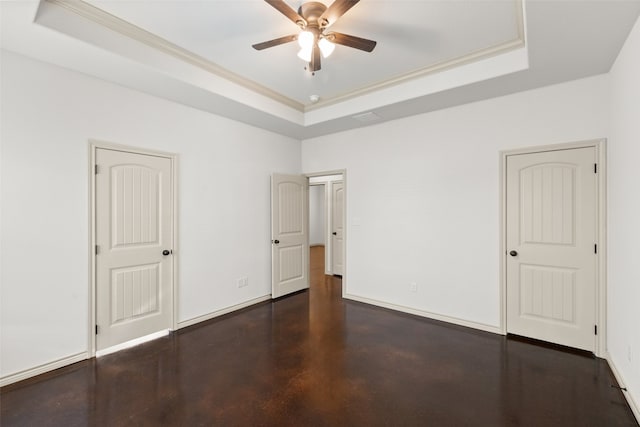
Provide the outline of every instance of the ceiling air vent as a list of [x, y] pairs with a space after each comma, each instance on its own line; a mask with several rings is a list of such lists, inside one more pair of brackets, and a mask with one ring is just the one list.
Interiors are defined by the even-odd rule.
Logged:
[[378, 121], [382, 118], [380, 116], [373, 112], [368, 112], [364, 113], [352, 116], [352, 118], [360, 122], [365, 123], [369, 123], [377, 121]]

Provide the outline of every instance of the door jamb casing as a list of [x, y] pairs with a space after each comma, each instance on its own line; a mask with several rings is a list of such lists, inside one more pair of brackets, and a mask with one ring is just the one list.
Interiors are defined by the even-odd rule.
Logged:
[[595, 343], [595, 356], [603, 358], [606, 354], [606, 275], [607, 245], [606, 214], [607, 198], [606, 187], [607, 183], [606, 178], [607, 169], [606, 160], [606, 138], [599, 139], [530, 147], [500, 151], [500, 211], [499, 275], [500, 285], [500, 329], [503, 335], [507, 335], [507, 322], [506, 318], [507, 308], [506, 269], [506, 237], [507, 233], [506, 226], [506, 167], [507, 157], [512, 155], [585, 148], [594, 148], [596, 153], [597, 172], [596, 177], [596, 196], [597, 210], [596, 217], [597, 227], [596, 234], [598, 249], [596, 264], [596, 304], [594, 308], [596, 312], [597, 332]]
[[348, 217], [347, 213], [348, 211], [348, 202], [347, 169], [337, 169], [335, 170], [309, 173], [303, 174], [308, 178], [323, 176], [337, 175], [342, 174], [342, 179], [344, 192], [343, 211], [343, 240], [344, 244], [343, 257], [342, 292], [342, 297], [345, 297], [347, 286], [347, 264], [348, 228], [346, 220]]
[[95, 168], [96, 164], [96, 149], [105, 149], [152, 156], [168, 158], [171, 162], [171, 206], [173, 219], [172, 224], [171, 246], [172, 250], [172, 266], [173, 270], [172, 281], [172, 294], [173, 298], [172, 317], [172, 331], [178, 329], [178, 258], [179, 254], [178, 241], [178, 185], [177, 181], [179, 158], [177, 154], [155, 150], [139, 148], [90, 139], [89, 144], [89, 168], [88, 172], [89, 178], [89, 245], [88, 249], [89, 257], [89, 276], [88, 345], [88, 358], [96, 357], [96, 336], [95, 332], [96, 318], [96, 256], [95, 252], [96, 238]]

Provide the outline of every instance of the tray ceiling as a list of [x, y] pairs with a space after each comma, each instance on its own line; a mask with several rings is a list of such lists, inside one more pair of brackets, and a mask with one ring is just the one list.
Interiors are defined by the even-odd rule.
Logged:
[[[326, 134], [607, 72], [640, 12], [640, 0], [380, 0], [361, 0], [331, 28], [379, 42], [372, 54], [338, 45], [333, 55], [323, 61], [322, 68], [314, 77], [304, 70], [304, 62], [297, 58], [296, 42], [260, 51], [253, 50], [251, 44], [298, 32], [296, 26], [262, 0], [26, 0], [0, 3], [2, 48], [209, 112], [300, 139]], [[293, 8], [300, 6], [298, 1], [286, 1]], [[311, 103], [310, 95], [318, 95], [319, 102]], [[372, 117], [376, 120], [360, 120], [363, 115]]]
[[[482, 1], [361, 1], [337, 21], [332, 30], [376, 40], [378, 44], [372, 54], [338, 45], [333, 54], [323, 61], [322, 69], [314, 75], [304, 70], [306, 64], [296, 56], [299, 49], [295, 42], [261, 51], [253, 50], [252, 44], [299, 32], [299, 28], [262, 0], [226, 1], [114, 1], [88, 0], [90, 4], [172, 43], [186, 51], [306, 106], [311, 105], [310, 96], [317, 95], [324, 101], [358, 92], [425, 73], [453, 61], [477, 59], [523, 46], [522, 3], [518, 0]], [[289, 5], [296, 10], [300, 3], [290, 1]]]

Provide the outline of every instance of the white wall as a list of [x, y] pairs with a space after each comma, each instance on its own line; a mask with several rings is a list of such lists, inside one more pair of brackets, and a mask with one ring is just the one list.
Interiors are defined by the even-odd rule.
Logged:
[[309, 187], [309, 222], [310, 234], [309, 241], [310, 245], [325, 245], [325, 191], [326, 185], [314, 185]]
[[[304, 141], [302, 147], [303, 171], [347, 169], [347, 260], [346, 293], [352, 295], [491, 326], [499, 326], [499, 150], [606, 137], [608, 132], [608, 76], [604, 75], [466, 105]], [[417, 282], [418, 293], [409, 292], [409, 282]], [[354, 218], [358, 218], [361, 225], [353, 225]]]
[[[87, 350], [88, 288], [88, 138], [179, 153], [180, 157], [180, 320], [186, 320], [270, 293], [269, 173], [300, 173], [300, 147], [297, 141], [2, 51], [0, 163], [0, 299], [0, 375], [6, 375]], [[349, 177], [347, 192], [348, 262], [347, 293], [491, 326], [498, 326], [498, 180], [499, 150], [609, 136], [609, 352], [636, 401], [640, 389], [639, 274], [640, 204], [636, 196], [640, 173], [636, 163], [640, 157], [640, 82], [640, 31], [638, 23], [609, 75], [598, 76], [305, 141], [302, 146], [302, 171], [347, 169]], [[237, 290], [234, 278], [249, 275], [250, 286]], [[418, 293], [408, 291], [410, 280], [418, 282]], [[359, 218], [361, 226], [350, 225], [353, 218]]]
[[611, 71], [611, 135], [609, 143], [609, 205], [608, 238], [609, 244], [608, 285], [608, 348], [610, 356], [623, 378], [626, 386], [637, 405], [640, 404], [640, 191], [638, 187], [640, 179], [640, 21], [639, 19], [619, 55]]
[[[1, 376], [87, 351], [89, 272], [88, 268], [89, 220], [88, 184], [89, 138], [179, 154], [180, 234], [179, 320], [186, 320], [253, 299], [270, 294], [270, 224], [269, 177], [271, 172], [300, 173], [300, 145], [298, 141], [133, 91], [76, 73], [2, 51], [1, 216]], [[235, 278], [249, 276], [249, 287], [236, 288]]]

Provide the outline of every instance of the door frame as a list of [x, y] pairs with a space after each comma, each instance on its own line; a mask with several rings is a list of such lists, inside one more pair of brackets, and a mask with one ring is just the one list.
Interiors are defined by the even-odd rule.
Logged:
[[171, 163], [171, 205], [173, 221], [171, 225], [172, 229], [171, 237], [173, 253], [171, 259], [173, 272], [171, 285], [173, 301], [171, 314], [172, 320], [172, 331], [178, 329], [178, 258], [179, 254], [178, 241], [178, 184], [177, 180], [178, 172], [178, 154], [123, 145], [102, 141], [89, 139], [89, 168], [88, 172], [89, 180], [89, 244], [88, 248], [89, 258], [89, 272], [88, 351], [88, 358], [96, 357], [96, 336], [95, 332], [96, 318], [96, 288], [97, 284], [96, 275], [96, 256], [95, 252], [96, 238], [96, 190], [95, 186], [96, 150], [101, 149], [113, 150], [135, 154], [149, 155], [159, 157], [168, 158]]
[[[348, 242], [347, 238], [349, 228], [346, 220], [348, 217], [347, 213], [348, 209], [348, 197], [347, 174], [347, 169], [337, 169], [335, 170], [309, 173], [303, 174], [308, 178], [337, 175], [341, 174], [344, 192], [343, 211], [343, 223], [344, 227], [343, 234], [343, 263], [342, 286], [342, 296], [344, 297], [346, 293], [347, 275], [347, 250]], [[327, 225], [325, 239], [327, 239], [330, 234], [329, 225], [331, 224], [329, 216], [332, 214], [328, 210], [327, 199], [331, 199], [331, 195], [328, 190], [329, 186], [325, 185], [325, 220]], [[327, 241], [325, 245], [330, 244]], [[325, 266], [325, 274], [326, 272], [326, 264]]]
[[595, 304], [597, 328], [598, 333], [595, 344], [595, 356], [603, 358], [606, 354], [606, 302], [607, 234], [606, 226], [607, 202], [607, 190], [606, 138], [599, 139], [530, 147], [500, 151], [500, 184], [499, 188], [500, 196], [500, 223], [499, 264], [500, 296], [501, 301], [500, 310], [500, 330], [503, 335], [507, 335], [507, 322], [506, 318], [507, 310], [506, 265], [507, 250], [506, 239], [507, 235], [506, 212], [506, 206], [507, 158], [512, 155], [525, 154], [583, 148], [594, 148], [596, 153], [597, 170], [596, 195], [597, 210], [596, 215], [597, 231], [596, 231], [598, 250], [596, 265], [596, 287]]

